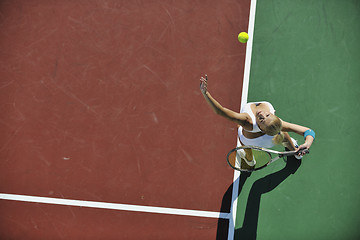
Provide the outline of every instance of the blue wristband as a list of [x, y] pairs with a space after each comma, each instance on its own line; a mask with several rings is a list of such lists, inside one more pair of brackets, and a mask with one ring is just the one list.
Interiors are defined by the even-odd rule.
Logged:
[[305, 140], [307, 136], [312, 136], [315, 141], [315, 132], [311, 129], [308, 130], [307, 129], [304, 133], [304, 138]]

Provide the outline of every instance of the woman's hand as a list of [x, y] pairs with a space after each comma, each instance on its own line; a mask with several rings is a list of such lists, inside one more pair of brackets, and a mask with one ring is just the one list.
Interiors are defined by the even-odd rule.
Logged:
[[299, 146], [296, 150], [296, 152], [300, 153], [297, 155], [299, 156], [303, 156], [309, 152], [307, 151], [303, 151], [305, 150], [309, 150], [310, 146], [310, 144], [309, 144], [305, 142], [305, 143]]
[[207, 79], [207, 75], [205, 75], [205, 78], [203, 77], [200, 78], [200, 89], [203, 95], [204, 93], [204, 96], [207, 92], [207, 84], [208, 86]]

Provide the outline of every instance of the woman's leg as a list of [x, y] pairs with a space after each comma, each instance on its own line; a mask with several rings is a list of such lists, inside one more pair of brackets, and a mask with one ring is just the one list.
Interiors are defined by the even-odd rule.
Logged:
[[[244, 159], [245, 157], [246, 162], [249, 166], [253, 166], [257, 163], [254, 160], [253, 153], [251, 149], [243, 149], [245, 153]], [[244, 144], [239, 140], [242, 146], [244, 146]]]

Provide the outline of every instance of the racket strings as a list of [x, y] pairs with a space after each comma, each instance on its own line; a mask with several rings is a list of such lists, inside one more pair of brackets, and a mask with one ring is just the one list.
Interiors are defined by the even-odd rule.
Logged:
[[[234, 160], [233, 160], [235, 165], [234, 166], [240, 169], [247, 169], [260, 168], [267, 164], [271, 159], [271, 155], [267, 152], [256, 149], [244, 148], [246, 149], [239, 149], [236, 151], [236, 155]], [[247, 161], [254, 161], [256, 162], [255, 166], [249, 166], [244, 160], [245, 157]]]
[[243, 150], [245, 149], [239, 149], [237, 150], [232, 152], [228, 155], [228, 159], [227, 159], [229, 163], [233, 168], [243, 170], [248, 169], [252, 169], [256, 166], [250, 166], [245, 162], [244, 158], [246, 158], [249, 162], [251, 158], [251, 160], [255, 160], [256, 158], [253, 154], [251, 149], [246, 149], [246, 151]]
[[[286, 162], [286, 156], [290, 156], [294, 155], [294, 151], [281, 152], [269, 149], [259, 147], [247, 146], [242, 147], [234, 148], [228, 153], [227, 157], [227, 161], [230, 166], [234, 169], [242, 171], [246, 171], [250, 172], [262, 169], [271, 163], [282, 157]], [[250, 166], [246, 163], [252, 160], [256, 162], [255, 166]], [[246, 159], [247, 161], [243, 160]]]

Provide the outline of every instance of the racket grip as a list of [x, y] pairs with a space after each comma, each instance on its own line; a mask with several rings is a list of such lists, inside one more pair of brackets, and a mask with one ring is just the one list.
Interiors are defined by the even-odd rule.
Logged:
[[[300, 153], [304, 153], [303, 152], [307, 154], [309, 154], [309, 150], [307, 149], [303, 149], [305, 150], [300, 151]], [[295, 155], [294, 154], [295, 158], [300, 159], [298, 160], [302, 159], [303, 155], [300, 156], [296, 154]]]
[[307, 149], [305, 149], [299, 152], [306, 152], [304, 153], [309, 154], [311, 152]]

